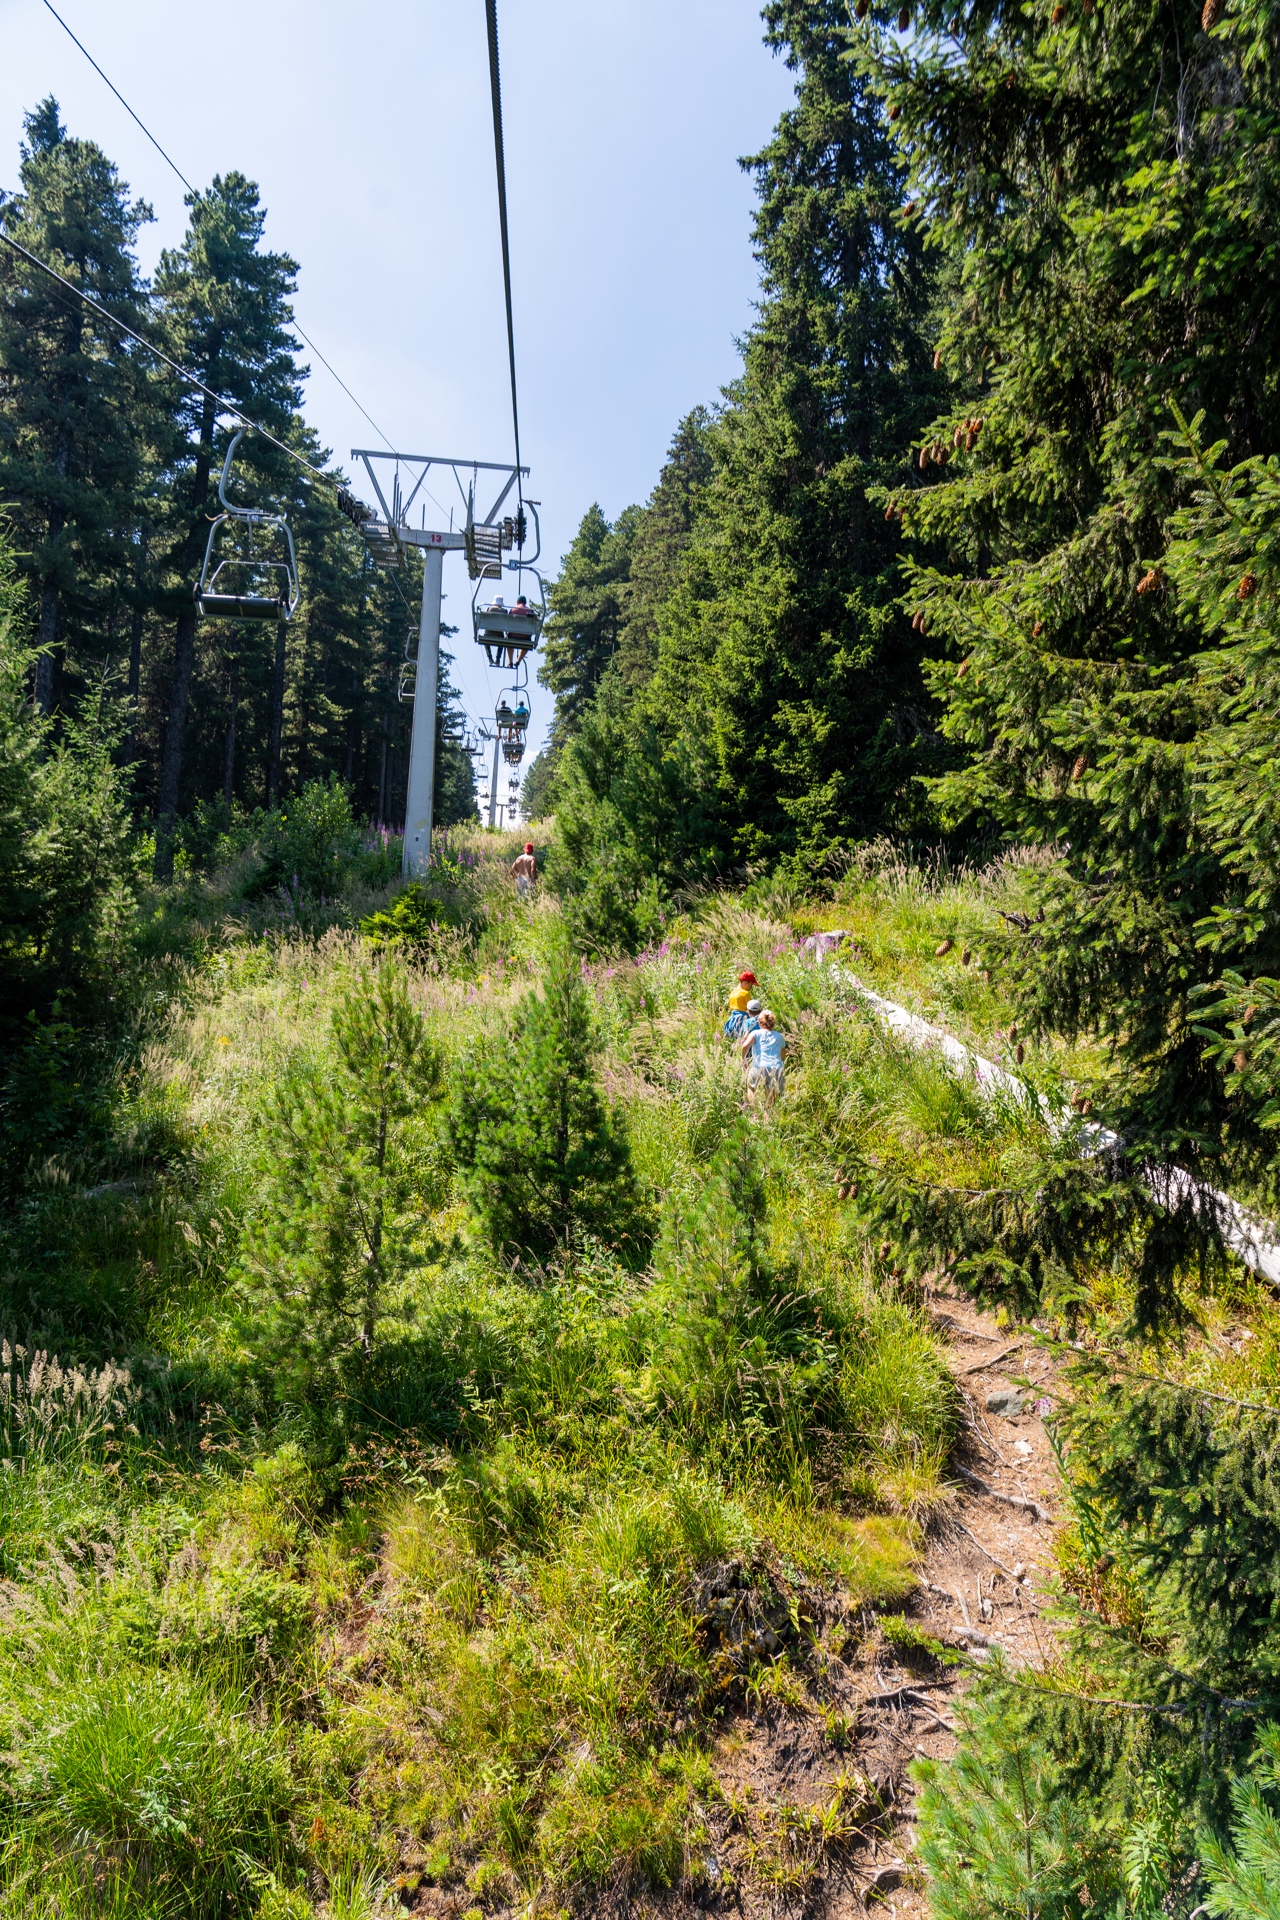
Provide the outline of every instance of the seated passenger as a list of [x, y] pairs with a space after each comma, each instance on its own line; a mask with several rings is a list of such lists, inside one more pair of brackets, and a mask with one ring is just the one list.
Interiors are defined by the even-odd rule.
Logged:
[[531, 611], [525, 594], [519, 594], [511, 609], [513, 614], [523, 617], [528, 616]]

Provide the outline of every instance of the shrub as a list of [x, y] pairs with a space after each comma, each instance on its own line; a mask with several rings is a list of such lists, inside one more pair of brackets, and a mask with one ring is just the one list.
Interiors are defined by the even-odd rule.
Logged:
[[283, 888], [295, 888], [312, 897], [334, 897], [341, 893], [361, 850], [362, 835], [352, 813], [349, 792], [335, 775], [328, 782], [309, 781], [284, 809], [254, 816], [254, 840], [260, 863], [242, 890], [248, 899]]

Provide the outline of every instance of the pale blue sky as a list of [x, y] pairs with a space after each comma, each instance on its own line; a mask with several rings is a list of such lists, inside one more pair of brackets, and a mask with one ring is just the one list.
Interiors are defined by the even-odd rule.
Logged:
[[[483, 0], [385, 0], [378, 7], [321, 0], [231, 0], [199, 7], [154, 0], [55, 0], [61, 14], [193, 183], [236, 166], [258, 181], [268, 210], [267, 241], [301, 261], [297, 318], [362, 403], [403, 451], [508, 459], [511, 442]], [[523, 444], [554, 565], [593, 498], [611, 515], [649, 492], [676, 420], [694, 404], [713, 400], [738, 367], [734, 341], [750, 323], [758, 278], [749, 242], [753, 187], [736, 160], [764, 143], [793, 86], [790, 74], [764, 46], [753, 0], [499, 0]], [[183, 231], [182, 188], [39, 0], [0, 0], [0, 186], [15, 186], [22, 112], [52, 91], [72, 132], [97, 139], [157, 214], [141, 240], [144, 267]], [[314, 361], [306, 413], [338, 455], [379, 441], [340, 389]], [[473, 717], [490, 710], [502, 681], [462, 632], [456, 672]], [[465, 570], [457, 558], [446, 563], [446, 618], [465, 614]], [[544, 733], [551, 699], [535, 686], [532, 741]]]

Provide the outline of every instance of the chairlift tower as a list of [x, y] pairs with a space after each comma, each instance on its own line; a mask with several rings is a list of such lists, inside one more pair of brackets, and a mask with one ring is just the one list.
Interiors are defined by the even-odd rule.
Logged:
[[[514, 486], [529, 469], [510, 464], [352, 449], [352, 459], [362, 462], [381, 509], [381, 516], [343, 489], [337, 504], [362, 534], [376, 565], [389, 572], [403, 572], [409, 548], [420, 550], [423, 557], [423, 585], [413, 689], [413, 712], [402, 871], [407, 878], [425, 870], [430, 858], [435, 768], [435, 742], [443, 563], [445, 552], [465, 552], [472, 580], [501, 577], [502, 553], [523, 544], [524, 526], [498, 517]], [[452, 473], [464, 511], [461, 527], [429, 530], [424, 505], [419, 528], [410, 525], [410, 514], [432, 471]], [[497, 477], [498, 494], [482, 520], [476, 514], [476, 490], [481, 475]], [[489, 825], [495, 824], [498, 743], [495, 738]], [[383, 484], [389, 461], [392, 469], [386, 490]], [[522, 564], [518, 560], [505, 562], [514, 571]]]

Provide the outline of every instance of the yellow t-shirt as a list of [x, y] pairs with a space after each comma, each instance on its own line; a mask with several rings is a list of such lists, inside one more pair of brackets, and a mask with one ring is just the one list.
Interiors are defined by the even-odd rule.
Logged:
[[751, 996], [749, 990], [744, 987], [738, 987], [730, 996], [728, 1003], [729, 1011], [745, 1012]]

